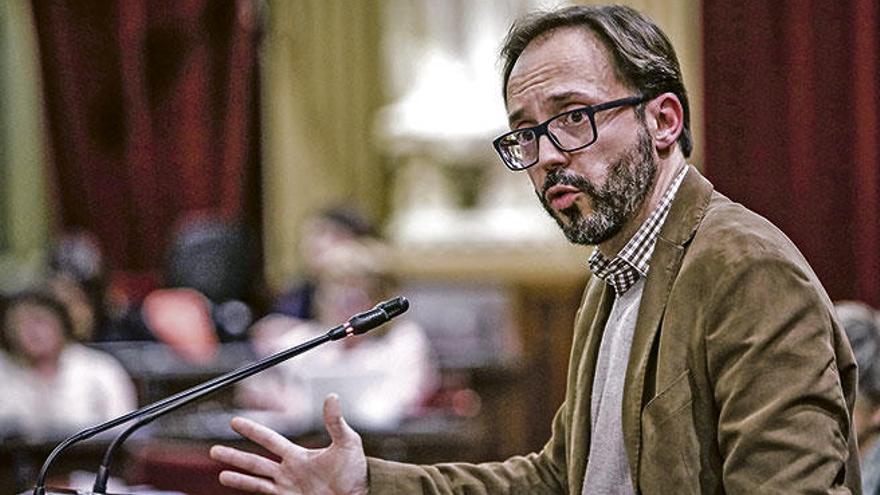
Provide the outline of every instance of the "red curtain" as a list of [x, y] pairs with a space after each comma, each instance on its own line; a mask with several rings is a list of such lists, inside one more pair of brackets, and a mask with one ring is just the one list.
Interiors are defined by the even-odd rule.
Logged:
[[834, 299], [859, 299], [880, 308], [880, 108], [880, 4], [875, 0], [804, 0], [748, 1], [704, 0], [706, 172], [719, 190], [770, 219], [791, 237], [805, 255]]
[[112, 269], [136, 281], [161, 272], [171, 232], [180, 217], [196, 210], [259, 227], [259, 185], [257, 69], [258, 19], [255, 0], [44, 0], [34, 0], [33, 6], [41, 54], [52, 149], [60, 228], [89, 230], [98, 237]]

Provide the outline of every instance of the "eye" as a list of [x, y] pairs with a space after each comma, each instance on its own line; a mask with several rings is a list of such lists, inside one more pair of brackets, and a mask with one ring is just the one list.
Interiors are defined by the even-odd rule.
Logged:
[[523, 130], [517, 133], [517, 140], [518, 144], [523, 145], [530, 143], [535, 140], [535, 132], [530, 129], [526, 129], [528, 130]]
[[588, 115], [586, 109], [579, 109], [565, 114], [562, 120], [563, 125], [569, 125], [576, 126], [588, 121]]

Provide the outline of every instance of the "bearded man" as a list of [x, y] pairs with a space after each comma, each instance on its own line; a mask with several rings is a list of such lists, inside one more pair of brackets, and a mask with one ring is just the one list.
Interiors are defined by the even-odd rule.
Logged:
[[358, 435], [345, 424], [335, 397], [325, 403], [325, 421], [333, 443], [325, 449], [307, 451], [255, 422], [234, 419], [233, 428], [281, 457], [280, 463], [225, 447], [214, 447], [212, 455], [248, 473], [224, 472], [219, 479], [227, 485], [263, 493], [361, 493], [384, 494], [447, 493], [587, 494], [778, 493], [858, 493], [860, 481], [855, 437], [851, 424], [856, 378], [856, 363], [829, 299], [813, 271], [789, 239], [769, 222], [723, 196], [686, 160], [692, 149], [687, 98], [677, 58], [666, 36], [648, 19], [630, 8], [578, 6], [526, 17], [513, 26], [502, 51], [504, 94], [511, 130], [493, 143], [506, 167], [527, 173], [541, 202], [571, 242], [597, 246], [589, 261], [591, 273], [575, 325], [565, 400], [554, 421], [552, 437], [541, 451], [495, 463], [417, 466], [366, 458]]

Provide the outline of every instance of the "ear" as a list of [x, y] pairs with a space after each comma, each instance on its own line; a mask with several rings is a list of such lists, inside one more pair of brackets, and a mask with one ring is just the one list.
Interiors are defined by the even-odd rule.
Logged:
[[674, 93], [666, 92], [649, 101], [646, 105], [646, 110], [645, 114], [649, 131], [653, 138], [655, 146], [661, 155], [668, 153], [672, 147], [677, 141], [683, 129], [684, 121], [682, 104]]

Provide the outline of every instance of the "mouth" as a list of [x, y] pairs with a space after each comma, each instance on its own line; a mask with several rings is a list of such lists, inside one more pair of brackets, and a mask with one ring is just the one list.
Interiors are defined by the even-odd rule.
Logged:
[[581, 190], [573, 186], [567, 185], [554, 185], [546, 190], [544, 196], [548, 204], [555, 210], [560, 211], [567, 209], [573, 205], [579, 195], [584, 194]]

